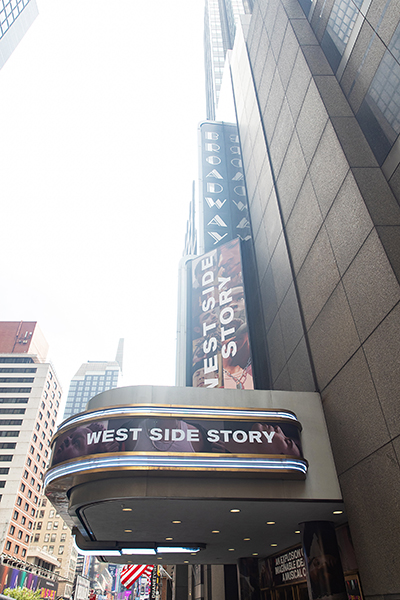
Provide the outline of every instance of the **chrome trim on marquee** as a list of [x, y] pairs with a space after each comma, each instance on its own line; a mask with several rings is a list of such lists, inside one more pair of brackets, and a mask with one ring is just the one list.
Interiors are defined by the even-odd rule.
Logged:
[[186, 416], [192, 418], [208, 418], [212, 419], [218, 417], [231, 418], [233, 417], [237, 419], [243, 418], [272, 419], [287, 419], [299, 423], [295, 414], [291, 412], [277, 409], [268, 410], [224, 408], [181, 406], [173, 406], [146, 405], [144, 406], [112, 407], [82, 413], [72, 417], [60, 425], [58, 432], [62, 429], [89, 419], [102, 419], [114, 417], [128, 416], [150, 416], [155, 415], [168, 417], [179, 416]]
[[231, 470], [260, 471], [286, 471], [299, 472], [306, 475], [308, 467], [307, 463], [304, 459], [286, 458], [280, 458], [236, 457], [227, 457], [223, 455], [216, 455], [215, 457], [189, 456], [172, 457], [172, 456], [153, 455], [119, 456], [104, 458], [95, 458], [54, 467], [45, 476], [44, 484], [45, 488], [54, 480], [62, 477], [86, 473], [94, 470], [124, 468], [151, 468], [155, 469], [162, 468], [195, 469]]

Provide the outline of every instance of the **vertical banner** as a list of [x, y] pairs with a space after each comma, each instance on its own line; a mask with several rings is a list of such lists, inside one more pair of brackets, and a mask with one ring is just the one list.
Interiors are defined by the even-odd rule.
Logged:
[[347, 595], [343, 571], [335, 531], [332, 523], [325, 521], [314, 521], [303, 523], [303, 548], [306, 565], [307, 579], [310, 600], [316, 600], [320, 599], [329, 600], [347, 600]]
[[242, 265], [240, 249], [240, 240], [237, 238], [192, 261], [192, 387], [200, 387], [242, 389], [254, 389], [252, 371], [252, 364], [242, 272]]
[[238, 133], [236, 125], [227, 123], [208, 121], [200, 124], [201, 152], [200, 218], [200, 235], [204, 242], [204, 251], [206, 252], [237, 237], [247, 239], [251, 236], [246, 189], [244, 177]]
[[151, 574], [151, 583], [149, 600], [159, 600], [160, 598], [160, 571], [159, 566], [155, 566]]

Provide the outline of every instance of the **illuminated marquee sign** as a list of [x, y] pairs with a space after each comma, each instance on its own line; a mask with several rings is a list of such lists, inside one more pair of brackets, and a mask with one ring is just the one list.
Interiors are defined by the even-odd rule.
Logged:
[[244, 389], [254, 389], [252, 369], [252, 362], [248, 330], [240, 248], [240, 240], [237, 238], [192, 261], [192, 387]]
[[249, 239], [251, 234], [248, 211], [247, 197], [237, 127], [232, 124], [208, 121], [200, 125], [201, 147], [201, 177], [202, 181], [201, 190], [200, 224], [201, 232], [204, 237], [204, 251], [206, 252], [234, 238]]
[[50, 468], [46, 476], [46, 485], [56, 477], [94, 469], [125, 467], [133, 469], [226, 471], [247, 472], [263, 472], [291, 478], [304, 478], [307, 470], [307, 462], [303, 456], [300, 434], [301, 425], [294, 414], [289, 411], [221, 408], [148, 406], [144, 405], [104, 409], [70, 418], [54, 437]]

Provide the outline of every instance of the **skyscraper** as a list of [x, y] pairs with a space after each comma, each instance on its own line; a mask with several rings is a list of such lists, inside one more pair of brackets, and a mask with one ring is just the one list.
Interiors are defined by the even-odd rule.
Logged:
[[400, 496], [399, 407], [395, 390], [399, 388], [400, 274], [399, 254], [400, 194], [399, 129], [400, 117], [400, 21], [396, 2], [369, 2], [289, 0], [257, 0], [251, 19], [243, 17], [241, 33], [237, 33], [230, 65], [249, 202], [263, 314], [259, 324], [267, 338], [271, 388], [285, 390], [317, 390], [321, 395], [365, 596], [400, 593], [400, 575], [392, 555], [400, 533], [396, 506]]
[[38, 14], [36, 0], [0, 0], [0, 68], [2, 68], [29, 28]]
[[206, 87], [206, 101], [207, 119], [215, 120], [215, 112], [218, 102], [221, 85], [225, 59], [227, 51], [233, 47], [235, 36], [237, 23], [240, 15], [250, 13], [253, 5], [253, 0], [206, 0], [205, 5], [204, 36], [205, 65]]
[[[38, 508], [44, 474], [49, 457], [51, 438], [54, 432], [61, 396], [61, 389], [52, 365], [45, 362], [48, 346], [36, 322], [0, 322], [0, 420], [1, 478], [0, 515], [2, 552], [17, 559], [25, 559], [32, 534]], [[48, 565], [51, 569], [51, 559]]]
[[117, 387], [120, 374], [122, 373], [123, 357], [123, 346], [124, 340], [120, 338], [115, 361], [90, 361], [83, 363], [71, 381], [65, 408], [64, 415], [65, 419], [74, 414], [84, 411], [89, 400], [95, 395], [107, 390], [112, 389]]

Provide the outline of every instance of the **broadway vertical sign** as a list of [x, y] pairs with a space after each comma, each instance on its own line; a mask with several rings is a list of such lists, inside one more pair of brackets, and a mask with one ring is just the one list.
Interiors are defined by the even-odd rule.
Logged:
[[206, 252], [234, 238], [249, 239], [251, 234], [249, 221], [247, 197], [237, 127], [232, 124], [207, 121], [200, 125], [201, 150], [200, 219], [200, 235], [204, 240], [204, 251]]

